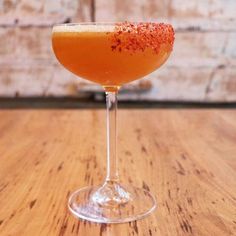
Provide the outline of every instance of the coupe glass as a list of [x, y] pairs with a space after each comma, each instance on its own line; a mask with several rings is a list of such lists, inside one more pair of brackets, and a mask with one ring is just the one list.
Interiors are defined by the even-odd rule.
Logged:
[[59, 62], [66, 68], [73, 73], [83, 78], [100, 84], [104, 89], [106, 96], [107, 113], [106, 117], [107, 121], [107, 171], [105, 181], [99, 186], [93, 186], [82, 188], [76, 191], [70, 196], [68, 204], [70, 210], [76, 217], [95, 222], [104, 223], [121, 223], [136, 220], [148, 215], [156, 208], [156, 202], [154, 197], [146, 190], [129, 185], [124, 185], [120, 183], [118, 171], [118, 160], [116, 154], [117, 131], [116, 126], [117, 94], [122, 85], [140, 78], [152, 72], [161, 66], [167, 59], [172, 51], [174, 40], [174, 31], [171, 25], [162, 23], [138, 23], [125, 22], [121, 23], [89, 23], [67, 24], [54, 25], [52, 33], [52, 44], [54, 52]]

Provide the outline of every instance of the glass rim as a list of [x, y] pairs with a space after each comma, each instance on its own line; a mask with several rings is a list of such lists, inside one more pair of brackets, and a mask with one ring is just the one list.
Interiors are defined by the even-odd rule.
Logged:
[[101, 21], [100, 23], [100, 21], [96, 22], [90, 21], [92, 22], [86, 21], [88, 22], [76, 22], [72, 23], [74, 22], [68, 23], [59, 23], [53, 24], [53, 27], [60, 26], [68, 26], [85, 25], [110, 25], [112, 26], [121, 23], [128, 22], [136, 24], [143, 23], [156, 23], [160, 24], [161, 23], [165, 25], [171, 24], [172, 23], [167, 23], [163, 21], [128, 21], [106, 22]]

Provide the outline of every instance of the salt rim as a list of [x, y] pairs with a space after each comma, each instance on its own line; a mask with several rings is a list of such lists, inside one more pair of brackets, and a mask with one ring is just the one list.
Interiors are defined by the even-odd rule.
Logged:
[[148, 22], [144, 22], [134, 23], [125, 21], [127, 22], [117, 23], [116, 25], [116, 29], [114, 33], [111, 37], [112, 44], [111, 49], [119, 52], [123, 51], [128, 51], [132, 53], [140, 51], [143, 51], [148, 48], [152, 48], [154, 52], [158, 54], [162, 44], [168, 44], [172, 51], [175, 38], [175, 33], [173, 28], [170, 24], [160, 23]]
[[115, 30], [115, 25], [91, 25], [83, 24], [73, 25], [68, 25], [64, 24], [66, 25], [58, 25], [54, 26], [52, 32], [114, 32]]

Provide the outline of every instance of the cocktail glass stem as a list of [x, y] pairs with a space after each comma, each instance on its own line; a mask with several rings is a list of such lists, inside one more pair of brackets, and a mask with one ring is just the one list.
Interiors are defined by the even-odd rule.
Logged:
[[107, 112], [106, 116], [107, 126], [107, 170], [106, 181], [107, 183], [112, 182], [119, 182], [118, 166], [117, 151], [117, 91], [114, 91], [110, 92], [106, 92], [106, 102]]
[[117, 145], [117, 95], [118, 91], [117, 90], [113, 91], [106, 91], [106, 100], [107, 112], [106, 116], [107, 120], [107, 172], [105, 180], [102, 186], [94, 193], [92, 197], [93, 201], [100, 205], [113, 207], [117, 207], [117, 208], [131, 200], [132, 197], [128, 190], [120, 184], [118, 170], [118, 161], [116, 149]]

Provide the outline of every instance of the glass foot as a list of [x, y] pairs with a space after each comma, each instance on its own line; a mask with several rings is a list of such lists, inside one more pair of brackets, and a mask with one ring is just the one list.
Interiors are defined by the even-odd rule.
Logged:
[[149, 192], [145, 190], [140, 188], [130, 187], [125, 187], [117, 183], [113, 182], [106, 182], [103, 186], [95, 187], [86, 187], [78, 190], [71, 195], [68, 203], [69, 209], [73, 214], [75, 216], [82, 219], [99, 223], [121, 223], [128, 222], [140, 219], [146, 216], [152, 212], [156, 207], [156, 202], [153, 196]]

